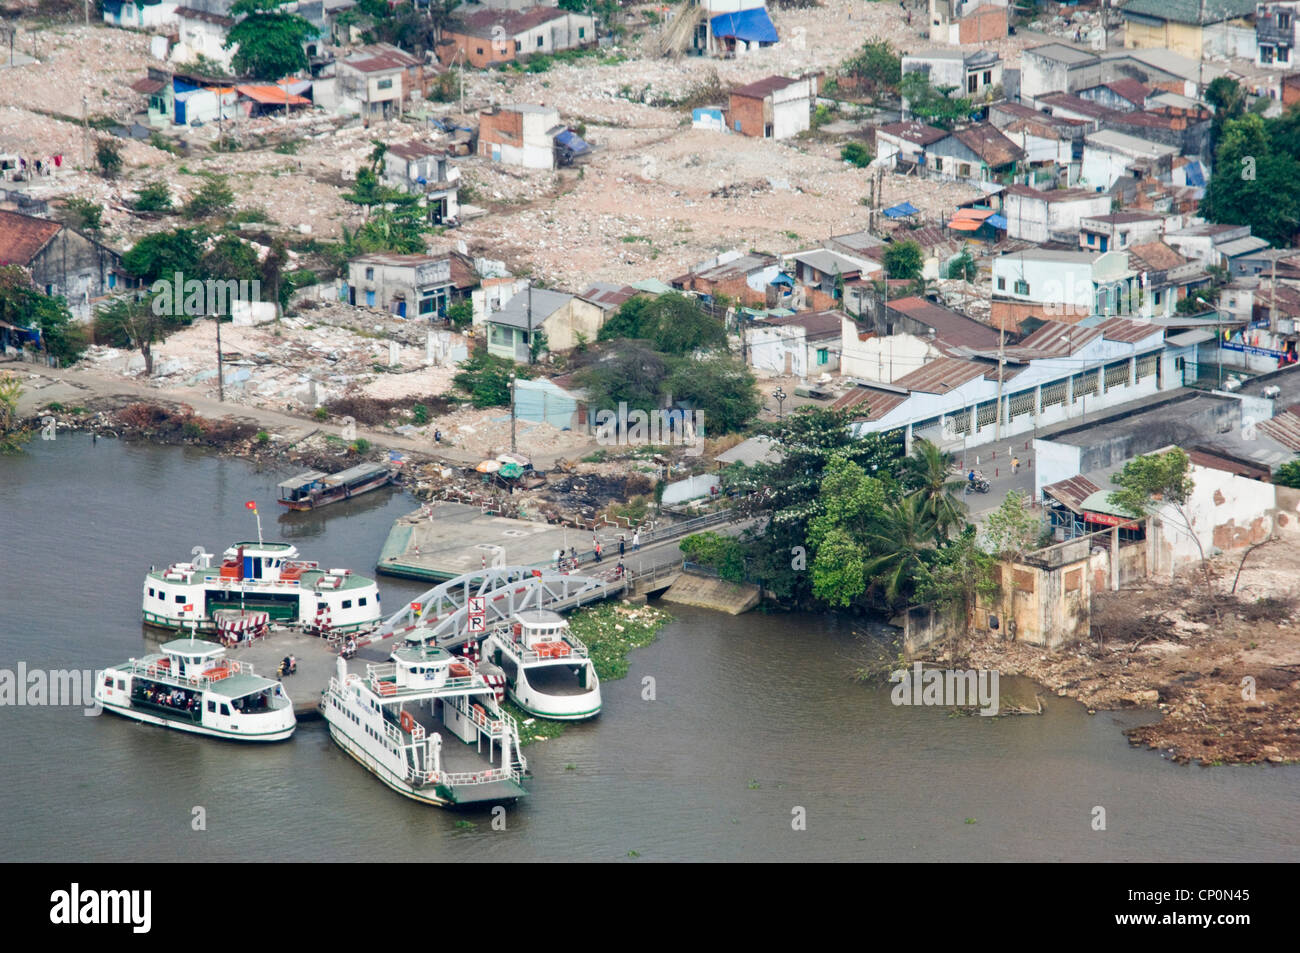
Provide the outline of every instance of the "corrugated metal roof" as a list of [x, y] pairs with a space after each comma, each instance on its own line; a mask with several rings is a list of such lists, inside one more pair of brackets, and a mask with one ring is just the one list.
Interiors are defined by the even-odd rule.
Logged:
[[1257, 429], [1292, 451], [1300, 452], [1300, 404], [1287, 409], [1269, 420], [1257, 424]]
[[1022, 340], [1015, 350], [1029, 352], [1037, 352], [1042, 356], [1067, 356], [1102, 335], [1101, 329], [1084, 327], [1076, 324], [1067, 324], [1060, 322], [1050, 321]]
[[906, 388], [910, 391], [941, 394], [951, 391], [970, 381], [983, 376], [988, 372], [988, 365], [951, 357], [944, 357], [931, 362], [895, 380], [894, 386]]
[[1101, 488], [1084, 476], [1079, 475], [1043, 487], [1043, 494], [1055, 499], [1074, 512], [1081, 513], [1083, 501], [1093, 494], [1100, 492]]
[[807, 80], [796, 79], [777, 75], [772, 75], [761, 80], [744, 85], [732, 90], [731, 95], [746, 98], [763, 99], [774, 92], [801, 83], [806, 83]]
[[934, 328], [936, 343], [953, 347], [967, 347], [977, 349], [996, 348], [1000, 336], [996, 330], [971, 318], [916, 296], [890, 302], [889, 308]]
[[[832, 405], [832, 409], [854, 411], [858, 420], [879, 420], [907, 400], [910, 395], [877, 389], [859, 384], [836, 400]], [[865, 406], [866, 412], [860, 411]]]
[[1160, 331], [1159, 327], [1149, 322], [1133, 320], [1128, 318], [1112, 317], [1097, 325], [1097, 329], [1101, 331], [1104, 338], [1108, 340], [1134, 344]]

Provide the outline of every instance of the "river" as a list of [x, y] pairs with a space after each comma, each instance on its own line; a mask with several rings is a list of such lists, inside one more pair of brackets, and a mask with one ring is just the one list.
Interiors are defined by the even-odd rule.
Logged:
[[[863, 686], [849, 676], [877, 650], [848, 623], [833, 617], [752, 613], [738, 617], [672, 606], [675, 619], [652, 646], [632, 653], [629, 678], [605, 684], [600, 718], [528, 748], [531, 794], [506, 813], [501, 831], [486, 810], [456, 813], [427, 808], [393, 794], [332, 744], [321, 722], [304, 723], [288, 743], [254, 747], [203, 739], [68, 707], [0, 707], [0, 858], [7, 860], [724, 860], [1259, 861], [1300, 859], [1300, 766], [1184, 767], [1128, 745], [1120, 730], [1144, 715], [1088, 714], [1078, 703], [1051, 696], [1044, 716], [950, 717], [946, 710], [892, 706], [887, 686]], [[139, 620], [141, 575], [152, 565], [187, 559], [195, 544], [214, 552], [256, 531], [244, 501], [258, 500], [267, 537], [295, 541], [306, 558], [369, 573], [393, 519], [414, 507], [408, 497], [387, 491], [311, 514], [281, 517], [273, 501], [280, 473], [196, 450], [148, 446], [60, 433], [55, 441], [33, 441], [24, 455], [0, 459], [0, 669], [97, 669], [147, 651]], [[381, 578], [385, 605], [396, 607], [422, 587]], [[645, 677], [654, 678], [655, 700], [642, 699]], [[1096, 806], [1105, 809], [1105, 830], [1093, 830]]]

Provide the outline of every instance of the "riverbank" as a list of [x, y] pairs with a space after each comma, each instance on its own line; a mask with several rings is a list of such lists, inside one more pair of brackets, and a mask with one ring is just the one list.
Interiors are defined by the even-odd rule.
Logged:
[[[669, 613], [656, 607], [623, 602], [618, 604], [606, 603], [578, 610], [569, 614], [568, 619], [572, 631], [587, 647], [600, 681], [604, 683], [625, 677], [629, 669], [628, 654], [631, 650], [644, 647], [654, 642], [660, 629], [673, 619]], [[525, 745], [559, 737], [570, 723], [553, 721], [529, 715], [507, 700], [503, 706], [519, 721], [521, 745]]]
[[1210, 560], [1215, 599], [1209, 599], [1199, 567], [1172, 583], [1152, 581], [1144, 588], [1097, 594], [1093, 599], [1091, 640], [1046, 655], [1041, 648], [989, 640], [976, 642], [969, 655], [971, 666], [1031, 677], [1059, 695], [1083, 702], [1090, 711], [1128, 709], [1159, 711], [1163, 716], [1158, 722], [1125, 730], [1132, 744], [1162, 751], [1174, 762], [1207, 764], [1300, 763], [1300, 624], [1297, 620], [1296, 579], [1300, 577], [1300, 549], [1289, 539], [1272, 542], [1253, 552], [1232, 594], [1240, 552]]

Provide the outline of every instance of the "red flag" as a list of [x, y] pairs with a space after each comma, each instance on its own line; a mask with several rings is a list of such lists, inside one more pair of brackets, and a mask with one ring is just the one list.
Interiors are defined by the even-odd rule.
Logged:
[[256, 510], [256, 505], [255, 501], [247, 501], [245, 505], [247, 510]]
[[194, 608], [193, 604], [187, 604], [183, 606], [183, 611], [187, 612], [191, 612]]

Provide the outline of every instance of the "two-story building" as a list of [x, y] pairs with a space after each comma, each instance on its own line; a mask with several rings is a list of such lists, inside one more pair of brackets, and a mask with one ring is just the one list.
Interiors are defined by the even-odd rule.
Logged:
[[597, 42], [595, 20], [591, 15], [538, 4], [522, 10], [481, 9], [459, 16], [443, 29], [441, 39], [435, 49], [438, 61], [447, 67], [459, 57], [473, 67], [480, 68], [512, 62], [523, 57], [548, 54], [593, 45]]
[[1180, 154], [1178, 148], [1107, 129], [1086, 136], [1080, 178], [1080, 185], [1106, 192], [1123, 176], [1132, 175], [1139, 179], [1148, 178], [1168, 179], [1172, 172], [1174, 158]]
[[360, 256], [349, 261], [347, 293], [349, 304], [381, 309], [399, 317], [417, 317], [431, 321], [443, 320], [450, 305], [468, 296], [473, 283], [472, 268], [464, 257], [452, 252], [444, 255], [375, 253]]
[[446, 150], [418, 140], [389, 146], [385, 153], [381, 181], [390, 187], [425, 197], [430, 222], [435, 225], [459, 219], [458, 186], [461, 171], [452, 164]]
[[103, 244], [57, 222], [11, 211], [0, 210], [0, 264], [17, 265], [28, 270], [36, 288], [48, 295], [63, 297], [74, 317], [83, 321], [91, 319], [96, 303], [113, 292], [137, 284], [122, 268], [120, 255]]
[[494, 161], [536, 169], [553, 169], [556, 165], [556, 137], [567, 128], [561, 123], [558, 110], [550, 106], [526, 104], [496, 106], [481, 113], [478, 143], [478, 154]]
[[1079, 246], [1084, 249], [1104, 252], [1109, 250], [1129, 248], [1134, 245], [1158, 240], [1163, 233], [1166, 220], [1166, 216], [1157, 213], [1137, 211], [1121, 211], [1098, 216], [1090, 216], [1081, 220], [1079, 232]]
[[1111, 203], [1110, 196], [1085, 189], [1056, 189], [1041, 191], [1025, 185], [1009, 185], [1002, 191], [1003, 215], [1007, 222], [1008, 237], [1042, 244], [1050, 241], [1073, 244], [1077, 242], [1079, 229], [1084, 218], [1103, 215], [1110, 211]]
[[[1003, 64], [996, 50], [976, 48], [952, 50], [932, 50], [921, 53], [904, 55], [901, 59], [901, 68], [903, 75], [913, 72], [921, 72], [927, 75], [930, 83], [934, 88], [955, 87], [954, 96], [971, 99], [975, 104], [990, 100], [992, 91], [1003, 84]], [[903, 99], [904, 116], [909, 112], [909, 103]]]
[[424, 62], [390, 44], [376, 44], [359, 50], [339, 61], [336, 68], [340, 105], [345, 111], [359, 113], [364, 119], [398, 117], [403, 113], [406, 98], [424, 94]]
[[1130, 315], [1140, 313], [1139, 280], [1125, 251], [1104, 252], [1045, 249], [1031, 249], [999, 256], [992, 261], [993, 285], [992, 324], [1009, 329], [1017, 327], [1028, 318], [1074, 323], [1093, 315]]
[[997, 348], [1000, 332], [985, 324], [920, 297], [908, 296], [884, 302], [877, 299], [854, 321], [846, 316], [841, 329], [841, 373], [858, 379], [889, 384], [931, 362], [944, 357], [964, 355], [970, 351]]

